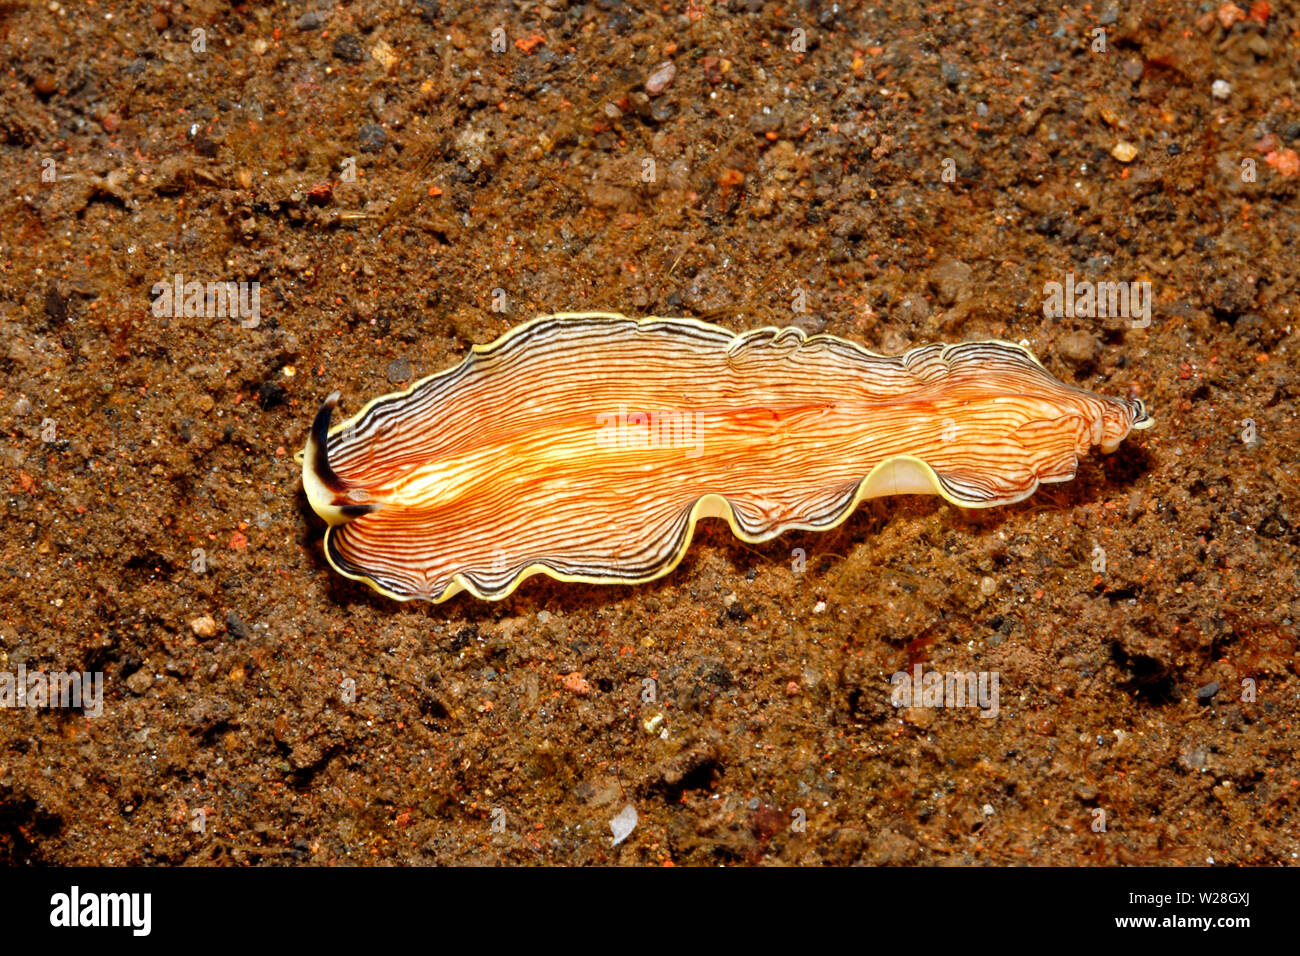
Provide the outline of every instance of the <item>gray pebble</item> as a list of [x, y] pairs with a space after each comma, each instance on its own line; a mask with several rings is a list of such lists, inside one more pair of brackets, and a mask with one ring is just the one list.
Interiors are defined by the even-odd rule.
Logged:
[[386, 144], [387, 135], [383, 128], [373, 123], [366, 123], [360, 128], [359, 135], [360, 148], [362, 152], [373, 153], [381, 153]]
[[949, 258], [939, 263], [930, 271], [929, 284], [942, 306], [949, 307], [957, 302], [969, 297], [973, 273], [972, 267], [959, 260]]
[[412, 377], [412, 369], [409, 361], [405, 359], [399, 359], [391, 362], [387, 369], [387, 377], [389, 382], [395, 384], [407, 381]]
[[1058, 344], [1058, 353], [1062, 359], [1077, 369], [1085, 367], [1096, 361], [1101, 351], [1100, 344], [1093, 334], [1082, 331], [1073, 331], [1062, 337]]
[[132, 675], [127, 678], [125, 682], [128, 688], [136, 695], [141, 695], [147, 692], [153, 685], [153, 677], [146, 665], [136, 670]]
[[336, 38], [333, 45], [333, 53], [334, 57], [349, 63], [361, 63], [365, 58], [365, 53], [358, 35], [351, 33], [343, 33]]
[[232, 639], [246, 639], [251, 636], [251, 632], [248, 626], [238, 612], [232, 610], [227, 613], [226, 622], [227, 632]]
[[298, 18], [294, 25], [296, 29], [303, 32], [317, 29], [324, 24], [328, 14], [319, 11], [308, 11]]

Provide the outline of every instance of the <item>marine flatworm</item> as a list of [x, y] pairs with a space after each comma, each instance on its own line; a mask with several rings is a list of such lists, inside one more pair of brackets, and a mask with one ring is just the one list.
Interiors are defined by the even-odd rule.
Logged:
[[666, 575], [681, 561], [700, 517], [723, 517], [740, 539], [758, 543], [792, 529], [826, 530], [843, 522], [861, 500], [884, 495], [934, 493], [963, 508], [1019, 502], [1045, 483], [1073, 479], [1079, 457], [1095, 444], [1111, 453], [1131, 431], [1151, 424], [1141, 402], [1100, 396], [1056, 380], [1024, 347], [997, 341], [922, 346], [895, 357], [880, 356], [841, 338], [768, 327], [738, 334], [697, 320], [592, 313], [541, 316], [472, 351], [461, 364], [370, 402], [355, 416], [330, 428], [337, 392], [320, 407], [302, 456], [304, 489], [313, 508], [329, 525], [323, 547], [335, 570], [396, 599], [441, 601], [464, 589], [483, 599], [503, 599], [527, 576], [541, 572], [565, 581], [641, 583]]

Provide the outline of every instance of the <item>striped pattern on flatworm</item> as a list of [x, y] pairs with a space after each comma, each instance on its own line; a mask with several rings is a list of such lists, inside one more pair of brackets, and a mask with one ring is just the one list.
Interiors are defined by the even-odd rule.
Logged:
[[487, 600], [504, 598], [527, 576], [542, 572], [569, 581], [639, 583], [665, 575], [683, 558], [698, 518], [723, 517], [741, 539], [758, 543], [791, 529], [825, 530], [843, 522], [863, 498], [933, 492], [964, 508], [1019, 502], [1044, 483], [1068, 480], [1092, 444], [1112, 452], [1130, 431], [1151, 424], [1140, 402], [1105, 397], [1059, 382], [1023, 347], [996, 341], [918, 347], [899, 357], [878, 356], [844, 339], [769, 327], [739, 334], [695, 320], [595, 314], [542, 316], [473, 351], [461, 364], [372, 402], [346, 422], [329, 427], [337, 393], [321, 407], [302, 457], [304, 486], [314, 510], [329, 523], [324, 549], [334, 569], [396, 599], [443, 600], [464, 589]]

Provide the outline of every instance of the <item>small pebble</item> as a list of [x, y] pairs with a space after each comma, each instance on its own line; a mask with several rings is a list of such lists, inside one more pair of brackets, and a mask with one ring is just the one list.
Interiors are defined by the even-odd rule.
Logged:
[[295, 27], [298, 31], [303, 32], [317, 29], [322, 26], [325, 21], [327, 15], [319, 11], [309, 11], [298, 18], [295, 23]]
[[954, 259], [946, 259], [935, 266], [930, 272], [928, 279], [930, 287], [935, 292], [940, 305], [948, 307], [969, 297], [973, 278], [973, 269], [964, 262]]
[[933, 724], [935, 717], [934, 712], [932, 708], [919, 707], [910, 707], [903, 710], [903, 719], [908, 723], [920, 729], [925, 729], [929, 727]]
[[407, 381], [412, 377], [412, 370], [410, 362], [405, 359], [391, 361], [387, 368], [387, 378], [389, 382], [395, 384]]
[[376, 153], [382, 152], [386, 144], [387, 135], [383, 128], [373, 123], [366, 123], [360, 128], [358, 136], [361, 152]]
[[370, 54], [371, 58], [381, 65], [386, 72], [392, 72], [398, 63], [400, 58], [390, 43], [384, 40], [380, 40], [371, 47]]
[[332, 51], [334, 57], [348, 63], [361, 63], [365, 58], [365, 52], [360, 40], [356, 34], [350, 33], [342, 33], [335, 39]]
[[1100, 343], [1094, 335], [1083, 331], [1074, 331], [1063, 336], [1058, 344], [1058, 352], [1063, 360], [1078, 369], [1089, 365], [1096, 361], [1101, 351]]
[[1231, 85], [1225, 81], [1220, 79], [1213, 82], [1211, 88], [1211, 92], [1213, 97], [1220, 100], [1225, 100], [1231, 95]]
[[1136, 146], [1126, 141], [1117, 141], [1111, 152], [1112, 157], [1123, 163], [1128, 163], [1135, 159], [1139, 151]]
[[580, 696], [585, 696], [589, 694], [591, 689], [589, 684], [580, 672], [575, 671], [563, 677], [562, 685], [565, 689], [574, 694]]
[[633, 805], [627, 804], [620, 813], [611, 820], [609, 825], [613, 836], [613, 846], [617, 846], [631, 834], [637, 825], [638, 819], [637, 811]]
[[233, 610], [227, 613], [226, 624], [227, 632], [233, 639], [246, 639], [250, 637], [251, 633], [248, 626], [237, 612]]
[[662, 123], [672, 118], [676, 114], [677, 109], [674, 103], [668, 100], [660, 100], [651, 105], [650, 111], [650, 119], [656, 123]]
[[153, 686], [153, 678], [146, 667], [142, 667], [128, 677], [125, 682], [129, 690], [138, 695], [144, 694]]
[[204, 615], [190, 620], [189, 625], [194, 634], [200, 638], [204, 639], [214, 637], [217, 633], [217, 622], [209, 615]]
[[312, 186], [308, 191], [306, 195], [307, 201], [313, 205], [322, 206], [328, 204], [332, 198], [333, 192], [333, 184], [327, 181], [322, 181]]
[[1201, 687], [1195, 692], [1199, 703], [1203, 704], [1207, 704], [1212, 700], [1219, 690], [1219, 686], [1218, 682], [1211, 682]]
[[651, 96], [657, 96], [663, 93], [672, 83], [676, 74], [676, 66], [670, 61], [665, 61], [658, 66], [645, 81], [644, 88], [646, 93]]

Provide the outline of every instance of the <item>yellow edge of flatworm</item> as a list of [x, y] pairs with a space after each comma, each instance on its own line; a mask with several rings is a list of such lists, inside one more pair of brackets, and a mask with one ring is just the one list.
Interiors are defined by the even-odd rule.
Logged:
[[[946, 493], [933, 467], [915, 456], [898, 455], [881, 461], [862, 480], [855, 495], [840, 514], [826, 524], [792, 523], [758, 536], [749, 536], [738, 526], [731, 505], [721, 496], [707, 493], [694, 503], [680, 549], [665, 566], [644, 577], [618, 578], [564, 574], [542, 563], [525, 566], [503, 591], [485, 594], [460, 572], [452, 575], [452, 583], [429, 601], [439, 604], [465, 590], [481, 600], [501, 600], [512, 594], [525, 579], [541, 573], [565, 583], [642, 585], [673, 572], [688, 552], [699, 518], [724, 517], [736, 538], [755, 545], [795, 530], [829, 531], [846, 522], [864, 500], [892, 494], [937, 494], [949, 503], [965, 509], [1008, 505], [1028, 498], [1040, 487], [1038, 482], [1014, 499], [983, 503], [958, 500]], [[353, 574], [335, 564], [329, 554], [328, 535], [345, 520], [334, 503], [334, 497], [310, 467], [315, 437], [309, 437], [306, 448], [295, 455], [303, 467], [304, 489], [314, 510], [331, 525], [323, 545], [328, 564], [343, 577], [365, 583], [377, 592], [393, 600], [406, 601], [425, 598], [391, 592], [366, 575]], [[732, 348], [744, 338], [782, 330], [772, 325], [739, 333], [694, 318], [645, 317], [637, 320], [617, 313], [558, 313], [539, 317], [512, 328], [487, 345], [474, 344], [461, 366], [475, 354], [491, 353], [539, 322], [554, 320], [603, 318], [644, 323], [671, 321], [733, 336]], [[328, 429], [329, 437], [350, 427], [378, 403], [408, 396], [429, 381], [458, 370], [459, 365], [421, 378], [405, 389], [380, 396], [367, 403], [359, 412]], [[885, 357], [849, 340], [825, 333], [809, 336], [795, 327], [804, 341], [832, 341], [845, 344], [868, 356]], [[1027, 347], [1003, 340], [983, 340], [1020, 351], [1036, 365], [1044, 367]], [[1155, 421], [1149, 416], [1133, 428], [1146, 429]]]

